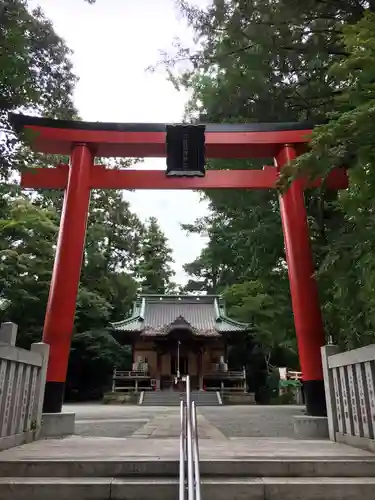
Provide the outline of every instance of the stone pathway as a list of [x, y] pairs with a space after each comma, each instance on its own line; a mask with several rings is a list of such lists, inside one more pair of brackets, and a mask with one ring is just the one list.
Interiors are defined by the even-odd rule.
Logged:
[[[178, 438], [180, 435], [180, 413], [167, 412], [169, 414], [157, 416], [149, 421], [142, 427], [135, 431], [132, 435], [133, 438], [145, 438], [149, 439], [162, 438]], [[197, 415], [199, 436], [200, 439], [206, 439], [227, 440], [227, 437], [214, 426], [208, 422], [208, 420], [203, 415], [199, 414]]]
[[275, 405], [271, 406], [253, 406], [222, 406], [217, 409], [210, 407], [205, 407], [199, 408], [199, 412], [213, 425], [228, 437], [294, 437], [293, 420], [293, 416], [304, 414], [304, 408], [300, 406], [279, 406]]
[[[76, 412], [76, 430], [78, 435], [63, 439], [40, 441], [8, 450], [0, 453], [0, 462], [32, 460], [57, 460], [68, 461], [93, 460], [108, 461], [123, 460], [142, 461], [178, 460], [179, 452], [180, 420], [179, 408], [169, 407], [155, 407], [84, 405], [69, 405], [63, 410]], [[203, 460], [238, 460], [285, 457], [290, 459], [317, 458], [359, 459], [369, 457], [375, 458], [372, 453], [326, 441], [300, 441], [292, 439], [292, 416], [302, 412], [301, 407], [291, 407], [231, 406], [233, 407], [198, 408], [198, 424], [200, 436], [200, 455]]]
[[[157, 407], [94, 405], [67, 405], [65, 409], [76, 413], [76, 434], [83, 436], [114, 437], [160, 438], [169, 437], [179, 437], [180, 425], [179, 407]], [[303, 408], [296, 406], [221, 406], [219, 407], [201, 407], [197, 408], [200, 433], [201, 439], [222, 439], [236, 437], [293, 437], [293, 416], [303, 413]]]

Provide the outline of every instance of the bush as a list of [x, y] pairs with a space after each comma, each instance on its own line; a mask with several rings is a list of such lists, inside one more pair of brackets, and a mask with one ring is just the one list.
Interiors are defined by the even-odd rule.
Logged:
[[104, 330], [97, 330], [74, 334], [69, 362], [65, 399], [69, 401], [79, 401], [100, 400], [105, 392], [111, 389], [113, 368], [117, 366], [126, 368], [131, 362], [131, 353], [129, 348], [123, 346], [116, 341], [108, 331]]

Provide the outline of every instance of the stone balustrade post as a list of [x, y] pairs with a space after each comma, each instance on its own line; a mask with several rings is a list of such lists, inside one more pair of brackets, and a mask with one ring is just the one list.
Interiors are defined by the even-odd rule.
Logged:
[[37, 392], [35, 396], [35, 415], [36, 435], [36, 439], [40, 432], [41, 428], [43, 408], [44, 395], [45, 391], [46, 380], [50, 346], [48, 344], [41, 342], [31, 344], [31, 351], [41, 354], [42, 358], [42, 364], [39, 371], [37, 386]]
[[336, 434], [338, 427], [337, 415], [336, 406], [336, 402], [332, 372], [329, 367], [329, 357], [340, 352], [340, 348], [335, 345], [326, 345], [321, 347], [321, 351], [323, 372], [325, 393], [327, 410], [328, 428], [329, 433], [329, 437], [331, 441], [336, 441]]
[[15, 323], [9, 322], [5, 322], [1, 324], [0, 331], [0, 344], [7, 345], [13, 347], [16, 345], [17, 333], [18, 327]]

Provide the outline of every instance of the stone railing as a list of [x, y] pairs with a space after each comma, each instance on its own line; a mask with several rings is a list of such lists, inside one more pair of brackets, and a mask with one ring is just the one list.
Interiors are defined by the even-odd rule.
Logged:
[[0, 450], [19, 445], [37, 439], [41, 428], [42, 409], [49, 351], [49, 345], [42, 343], [32, 344], [30, 351], [16, 347], [17, 326], [12, 323], [3, 323], [0, 328]]
[[322, 347], [322, 357], [326, 398], [329, 436], [331, 440], [375, 451], [375, 364], [375, 344], [342, 353], [337, 346], [329, 345]]

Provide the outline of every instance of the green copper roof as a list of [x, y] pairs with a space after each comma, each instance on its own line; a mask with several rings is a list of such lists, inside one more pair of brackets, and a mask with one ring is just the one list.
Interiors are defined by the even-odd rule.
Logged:
[[120, 332], [138, 332], [147, 336], [165, 335], [175, 327], [183, 327], [190, 328], [197, 336], [218, 336], [222, 333], [243, 332], [250, 330], [249, 325], [235, 321], [226, 317], [224, 304], [219, 296], [208, 295], [202, 296], [154, 295], [141, 295], [134, 305], [133, 313], [130, 318], [111, 324], [114, 330]]

